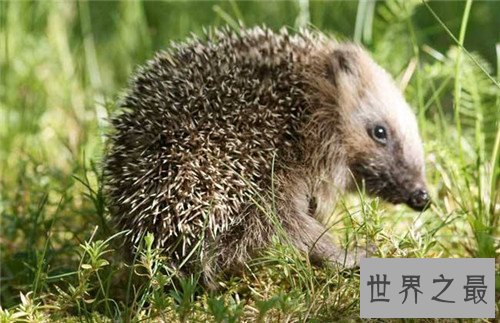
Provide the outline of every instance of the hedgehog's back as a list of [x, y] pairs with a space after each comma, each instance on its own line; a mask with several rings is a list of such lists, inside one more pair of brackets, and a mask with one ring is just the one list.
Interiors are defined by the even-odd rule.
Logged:
[[106, 160], [107, 187], [111, 210], [121, 229], [131, 229], [130, 239], [136, 242], [147, 231], [155, 233], [157, 244], [167, 248], [180, 258], [187, 255], [202, 233], [215, 236], [228, 229], [234, 224], [245, 220], [245, 215], [253, 208], [248, 194], [267, 193], [274, 158], [278, 169], [282, 160], [298, 154], [299, 131], [306, 105], [304, 97], [302, 71], [308, 64], [309, 54], [321, 41], [307, 33], [289, 37], [284, 31], [278, 34], [257, 28], [241, 32], [241, 37], [230, 31], [217, 31], [206, 40], [193, 40], [186, 44], [174, 45], [174, 49], [159, 54], [137, 73], [122, 104], [125, 110], [112, 121], [116, 131], [111, 139], [111, 148]]

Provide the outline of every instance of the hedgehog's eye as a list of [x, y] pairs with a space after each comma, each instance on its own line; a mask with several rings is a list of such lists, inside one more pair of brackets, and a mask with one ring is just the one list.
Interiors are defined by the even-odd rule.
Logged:
[[382, 144], [386, 144], [387, 140], [387, 132], [385, 128], [385, 127], [378, 125], [374, 127], [373, 126], [371, 136], [372, 134], [373, 139]]

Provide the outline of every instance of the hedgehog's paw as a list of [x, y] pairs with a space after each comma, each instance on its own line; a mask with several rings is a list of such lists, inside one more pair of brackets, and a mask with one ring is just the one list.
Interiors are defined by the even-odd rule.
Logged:
[[339, 259], [338, 261], [344, 268], [349, 269], [354, 269], [359, 268], [360, 264], [362, 258], [368, 258], [375, 254], [376, 250], [375, 245], [369, 245], [362, 247], [358, 247], [351, 251], [345, 254], [344, 259]]

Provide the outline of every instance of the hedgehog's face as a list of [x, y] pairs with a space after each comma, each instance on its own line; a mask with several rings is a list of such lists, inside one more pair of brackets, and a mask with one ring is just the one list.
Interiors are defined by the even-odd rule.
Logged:
[[[425, 183], [423, 154], [419, 135], [416, 126], [415, 118], [409, 113], [404, 113], [408, 119], [400, 120], [394, 115], [380, 116], [373, 114], [369, 117], [360, 117], [356, 121], [361, 132], [356, 134], [358, 142], [350, 145], [350, 168], [358, 184], [364, 183], [366, 189], [369, 194], [381, 197], [394, 204], [405, 203], [416, 210], [424, 210], [430, 202]], [[405, 105], [404, 110], [410, 110]]]
[[358, 49], [346, 59], [345, 52], [343, 58], [344, 70], [342, 74], [337, 73], [336, 83], [342, 96], [339, 106], [344, 111], [340, 114], [341, 124], [340, 134], [344, 143], [349, 168], [353, 174], [358, 184], [364, 184], [365, 188], [369, 194], [379, 196], [392, 203], [405, 203], [416, 210], [424, 210], [431, 202], [426, 188], [424, 172], [424, 155], [415, 117], [412, 111], [389, 76], [365, 54]]

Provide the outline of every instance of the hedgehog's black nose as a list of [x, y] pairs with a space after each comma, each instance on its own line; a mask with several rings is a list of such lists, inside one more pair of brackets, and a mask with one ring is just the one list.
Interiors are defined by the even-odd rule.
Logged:
[[417, 211], [423, 211], [428, 208], [431, 202], [430, 198], [426, 190], [418, 189], [412, 193], [408, 202], [408, 205], [412, 208]]

